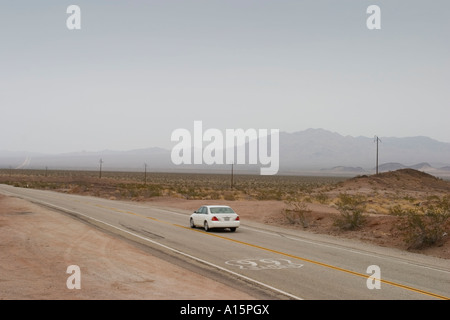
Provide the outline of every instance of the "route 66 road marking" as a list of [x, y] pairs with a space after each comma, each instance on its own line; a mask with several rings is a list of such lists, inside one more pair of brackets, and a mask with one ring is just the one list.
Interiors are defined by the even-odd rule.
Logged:
[[238, 267], [243, 270], [263, 270], [270, 269], [275, 270], [291, 268], [302, 268], [303, 264], [294, 263], [287, 259], [279, 258], [246, 258], [242, 259], [231, 260], [224, 262], [228, 265], [234, 266]]

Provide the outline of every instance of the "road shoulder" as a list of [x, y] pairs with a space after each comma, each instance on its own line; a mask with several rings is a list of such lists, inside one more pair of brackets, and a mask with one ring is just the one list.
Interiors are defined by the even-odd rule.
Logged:
[[[256, 299], [251, 295], [192, 271], [170, 263], [149, 253], [138, 246], [65, 215], [18, 198], [0, 195], [0, 299], [127, 299], [170, 300], [231, 299], [245, 300]], [[68, 289], [67, 280], [76, 273], [67, 273], [67, 268], [72, 265], [80, 266], [80, 289]]]

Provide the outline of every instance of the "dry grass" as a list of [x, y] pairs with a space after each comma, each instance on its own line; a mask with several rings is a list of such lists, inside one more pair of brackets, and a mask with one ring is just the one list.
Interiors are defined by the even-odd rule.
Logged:
[[12, 172], [8, 170], [0, 170], [0, 183], [8, 184], [16, 186], [81, 194], [88, 194], [102, 197], [118, 199], [145, 200], [160, 196], [180, 197], [185, 199], [200, 200], [285, 200], [290, 198], [312, 194], [316, 188], [333, 185], [345, 179], [330, 177], [270, 176], [248, 175], [235, 175], [232, 188], [230, 177], [226, 175], [214, 174], [151, 173], [147, 173], [147, 183], [144, 183], [144, 174], [131, 172], [103, 172], [100, 180], [98, 173], [89, 171], [62, 171], [16, 170]]

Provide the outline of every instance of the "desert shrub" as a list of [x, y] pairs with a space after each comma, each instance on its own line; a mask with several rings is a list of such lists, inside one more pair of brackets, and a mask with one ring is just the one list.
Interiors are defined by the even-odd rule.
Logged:
[[223, 196], [224, 198], [224, 200], [231, 201], [239, 200], [238, 199], [238, 197], [236, 193], [232, 192], [225, 192]]
[[209, 191], [209, 198], [213, 200], [218, 200], [222, 197], [221, 196], [220, 192], [215, 191], [211, 191], [210, 193]]
[[389, 214], [392, 215], [397, 216], [401, 216], [405, 215], [405, 212], [400, 205], [394, 205], [394, 206], [389, 208]]
[[266, 189], [261, 189], [257, 190], [257, 193], [255, 197], [258, 200], [281, 200], [283, 196], [283, 195], [282, 191], [272, 188], [268, 188]]
[[427, 200], [430, 201], [440, 201], [440, 200], [439, 196], [435, 195], [429, 195], [431, 196], [427, 196]]
[[328, 195], [322, 192], [320, 192], [314, 196], [314, 199], [319, 202], [319, 203], [324, 204], [328, 202]]
[[435, 211], [427, 211], [426, 213], [422, 213], [417, 210], [409, 210], [406, 214], [406, 226], [400, 229], [403, 231], [404, 239], [409, 249], [420, 249], [436, 245], [441, 245], [446, 236], [445, 227], [446, 222], [449, 220], [450, 215], [439, 213]]
[[449, 214], [450, 210], [450, 195], [446, 195], [448, 196], [445, 196], [440, 200], [437, 201], [437, 204], [431, 207], [432, 209], [441, 213], [448, 214]]
[[404, 200], [408, 201], [412, 203], [417, 200], [413, 197], [409, 195], [405, 195], [407, 196], [404, 196]]
[[406, 221], [399, 228], [403, 234], [404, 240], [408, 247], [408, 249], [420, 249], [432, 246], [437, 246], [442, 245], [445, 240], [447, 234], [448, 224], [450, 220], [450, 197], [444, 197], [443, 199], [438, 201], [437, 204], [431, 206], [426, 209], [412, 209], [404, 210], [403, 214]]
[[310, 196], [306, 196], [303, 200], [303, 202], [308, 203], [312, 203], [313, 202]]
[[306, 217], [311, 211], [307, 206], [305, 202], [303, 202], [297, 198], [292, 198], [284, 202], [288, 205], [288, 208], [282, 209], [282, 215], [287, 222], [291, 224], [301, 224], [305, 228], [309, 227], [309, 223], [307, 217]]
[[354, 230], [360, 228], [366, 222], [366, 218], [364, 214], [365, 207], [365, 201], [364, 197], [360, 196], [354, 196], [343, 193], [339, 194], [339, 199], [337, 203], [337, 208], [341, 215], [335, 220], [334, 225], [344, 230]]
[[143, 193], [144, 197], [148, 198], [161, 196], [162, 194], [162, 187], [158, 185], [146, 185], [144, 189], [143, 188]]
[[[154, 184], [148, 184], [146, 185], [138, 183], [118, 183], [117, 186], [111, 189], [110, 193], [117, 195], [120, 191], [120, 196], [123, 198], [132, 198], [130, 199], [139, 198], [148, 198], [160, 196], [162, 193], [162, 187], [158, 185]], [[105, 189], [105, 187], [102, 188]]]

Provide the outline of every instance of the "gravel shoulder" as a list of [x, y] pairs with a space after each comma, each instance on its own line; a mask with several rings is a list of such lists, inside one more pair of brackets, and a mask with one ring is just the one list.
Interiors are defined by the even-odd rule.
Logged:
[[[176, 300], [227, 299], [251, 300], [256, 298], [246, 293], [179, 266], [170, 263], [124, 240], [104, 232], [63, 214], [39, 206], [21, 199], [0, 195], [0, 300], [38, 300], [117, 299]], [[67, 268], [72, 265], [80, 266], [80, 279], [81, 289], [68, 289], [66, 282], [73, 275], [67, 272]]]

